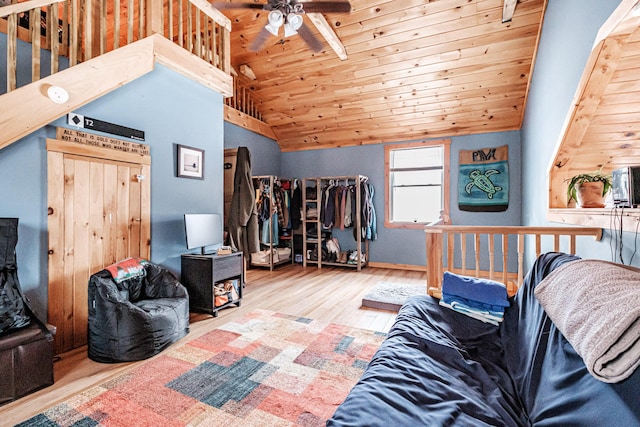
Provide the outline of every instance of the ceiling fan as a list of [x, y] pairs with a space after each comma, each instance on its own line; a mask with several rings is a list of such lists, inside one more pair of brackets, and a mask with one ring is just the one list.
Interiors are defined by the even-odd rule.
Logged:
[[280, 27], [284, 26], [284, 38], [297, 34], [306, 42], [313, 51], [318, 52], [323, 49], [323, 45], [304, 22], [302, 15], [306, 13], [317, 13], [350, 12], [352, 7], [348, 1], [312, 1], [306, 2], [294, 0], [268, 0], [267, 4], [215, 2], [213, 6], [218, 9], [257, 9], [269, 11], [268, 22], [249, 46], [250, 51], [259, 51], [267, 39], [272, 34], [278, 37]]

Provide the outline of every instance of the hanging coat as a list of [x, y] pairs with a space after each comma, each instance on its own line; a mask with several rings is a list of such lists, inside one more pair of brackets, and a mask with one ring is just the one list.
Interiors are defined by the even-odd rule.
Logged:
[[228, 223], [231, 246], [235, 249], [243, 252], [246, 258], [249, 259], [251, 254], [260, 251], [258, 222], [256, 208], [255, 190], [253, 185], [251, 171], [251, 158], [250, 153], [247, 147], [238, 147], [237, 160], [234, 178], [234, 187], [229, 214]]
[[301, 222], [302, 198], [302, 191], [300, 185], [296, 185], [294, 189], [293, 194], [291, 200], [290, 210], [291, 224], [291, 228], [295, 230], [300, 226]]

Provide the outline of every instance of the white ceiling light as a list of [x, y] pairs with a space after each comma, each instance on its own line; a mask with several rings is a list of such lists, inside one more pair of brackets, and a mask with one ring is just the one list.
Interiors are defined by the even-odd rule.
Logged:
[[58, 104], [62, 104], [66, 103], [69, 99], [69, 95], [67, 91], [63, 88], [58, 86], [51, 85], [47, 90], [47, 95], [49, 99]]
[[284, 38], [297, 34], [297, 30], [302, 26], [303, 20], [302, 15], [291, 13], [287, 15], [286, 23], [284, 27]]
[[269, 23], [265, 27], [272, 35], [278, 36], [279, 29], [283, 24], [283, 13], [279, 10], [273, 10], [268, 14], [268, 19]]

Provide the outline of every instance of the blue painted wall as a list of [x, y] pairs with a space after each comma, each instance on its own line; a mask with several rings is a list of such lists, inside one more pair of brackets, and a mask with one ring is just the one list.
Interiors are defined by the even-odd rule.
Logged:
[[230, 123], [224, 122], [224, 148], [227, 149], [243, 146], [248, 148], [251, 154], [252, 166], [252, 175], [256, 176], [261, 175], [279, 175], [288, 179], [287, 171], [281, 171], [281, 152], [277, 143], [273, 140]]
[[[523, 224], [532, 226], [539, 225], [559, 225], [546, 222], [546, 212], [548, 204], [548, 192], [546, 179], [549, 163], [561, 134], [563, 124], [597, 33], [601, 26], [619, 4], [620, 0], [550, 0], [547, 8], [522, 130], [523, 216]], [[605, 236], [601, 242], [596, 242], [591, 238], [579, 238], [578, 255], [588, 258], [611, 259], [611, 230], [605, 230]], [[624, 239], [625, 251], [625, 262], [629, 259], [634, 247], [635, 234], [625, 233]], [[640, 255], [635, 258], [634, 265], [640, 265]]]
[[[183, 219], [184, 212], [223, 212], [223, 108], [221, 95], [161, 66], [157, 66], [156, 70], [77, 110], [81, 114], [145, 131], [145, 144], [150, 145], [152, 158], [151, 225], [152, 240], [151, 259], [178, 274], [180, 269], [180, 254], [186, 252]], [[47, 314], [47, 180], [45, 137], [55, 137], [55, 126], [66, 126], [66, 118], [61, 118], [45, 128], [37, 131], [0, 151], [0, 217], [20, 217], [18, 253], [20, 283], [40, 313]], [[176, 178], [176, 143], [205, 149], [204, 180]]]
[[17, 249], [18, 273], [22, 288], [33, 303], [33, 308], [42, 316], [46, 316], [48, 283], [47, 262], [48, 257], [47, 210], [46, 182], [47, 184], [46, 153], [44, 146], [46, 137], [50, 136], [44, 128], [27, 137], [1, 150], [0, 151], [0, 209], [0, 217], [19, 217], [18, 243]]
[[[453, 223], [459, 225], [519, 225], [521, 216], [521, 202], [519, 190], [521, 186], [520, 161], [520, 132], [501, 132], [451, 138], [451, 184], [450, 213]], [[299, 178], [321, 176], [366, 175], [375, 188], [374, 203], [378, 219], [377, 224], [378, 240], [370, 243], [370, 261], [375, 262], [425, 266], [426, 262], [426, 248], [424, 232], [420, 229], [384, 228], [384, 144], [282, 153], [281, 175]], [[509, 160], [511, 191], [509, 207], [506, 212], [496, 213], [476, 213], [459, 211], [456, 191], [459, 150], [497, 147], [505, 144], [509, 146]]]

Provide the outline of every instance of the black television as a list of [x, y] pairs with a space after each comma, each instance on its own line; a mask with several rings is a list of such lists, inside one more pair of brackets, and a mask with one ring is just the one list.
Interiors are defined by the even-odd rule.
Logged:
[[205, 248], [209, 246], [215, 246], [220, 247], [223, 243], [223, 231], [222, 216], [217, 213], [207, 213], [203, 214], [184, 214], [184, 220], [186, 240], [187, 250], [199, 248], [202, 255], [206, 255]]

